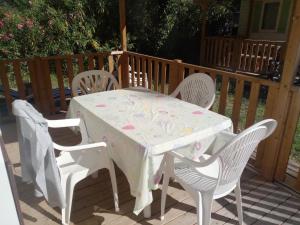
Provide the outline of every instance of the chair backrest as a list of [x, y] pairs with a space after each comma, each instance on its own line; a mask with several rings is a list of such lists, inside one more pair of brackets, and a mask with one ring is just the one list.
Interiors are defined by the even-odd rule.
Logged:
[[215, 84], [212, 78], [206, 74], [202, 73], [196, 73], [191, 75], [190, 75], [182, 81], [176, 89], [171, 95], [171, 96], [176, 97], [180, 94], [182, 100], [186, 101], [190, 103], [198, 105], [204, 108], [209, 109], [212, 105], [214, 103], [215, 95]]
[[256, 124], [248, 128], [239, 134], [230, 142], [222, 149], [215, 154], [214, 157], [219, 157], [222, 162], [222, 170], [221, 170], [219, 186], [232, 184], [237, 181], [240, 177], [251, 155], [261, 141], [273, 133], [277, 125], [276, 121], [271, 119], [267, 119]]
[[114, 76], [110, 73], [106, 71], [102, 70], [90, 70], [88, 71], [82, 72], [75, 76], [72, 82], [72, 90], [73, 96], [77, 96], [79, 91], [81, 95], [105, 91], [115, 89], [119, 89], [119, 85], [118, 82]]

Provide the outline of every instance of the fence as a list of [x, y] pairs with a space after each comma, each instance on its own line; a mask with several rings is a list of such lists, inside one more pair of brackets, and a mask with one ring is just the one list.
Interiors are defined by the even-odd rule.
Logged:
[[[29, 59], [8, 60], [0, 61], [0, 75], [4, 98], [9, 109], [14, 98], [29, 99], [45, 114], [52, 114], [58, 111], [67, 109], [69, 99], [72, 97], [70, 89], [73, 77], [79, 72], [90, 69], [104, 69], [116, 75], [123, 88], [130, 86], [143, 86], [153, 90], [168, 94], [172, 93], [181, 81], [190, 74], [197, 72], [208, 73], [217, 83], [217, 98], [213, 108], [216, 112], [227, 115], [232, 119], [234, 130], [237, 132], [251, 125], [257, 120], [272, 117], [275, 104], [278, 104], [277, 100], [280, 83], [232, 72], [184, 63], [179, 60], [170, 60], [127, 51], [123, 52], [111, 52], [82, 54], [62, 56], [40, 57]], [[286, 179], [286, 170], [292, 145], [300, 110], [300, 90], [297, 86], [290, 90], [289, 106], [286, 110], [287, 116], [283, 140], [281, 140], [281, 149], [275, 178], [282, 181]], [[255, 165], [260, 169], [264, 154], [268, 154], [272, 136], [260, 145], [256, 153]], [[293, 179], [293, 186], [300, 190], [300, 176], [298, 171], [298, 178]], [[27, 91], [29, 85], [31, 90]]]
[[211, 67], [217, 68], [221, 68], [233, 71], [246, 72], [256, 74], [261, 74], [265, 73], [269, 70], [271, 61], [274, 60], [282, 61], [284, 53], [285, 42], [279, 41], [272, 41], [256, 40], [237, 38], [215, 37], [206, 37], [204, 42], [205, 50], [205, 60], [204, 64]]

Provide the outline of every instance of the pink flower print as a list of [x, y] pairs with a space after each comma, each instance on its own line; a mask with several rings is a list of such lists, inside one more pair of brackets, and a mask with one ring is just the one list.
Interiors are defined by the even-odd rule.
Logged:
[[195, 147], [196, 151], [200, 151], [202, 147], [202, 144], [200, 142], [196, 142], [195, 145]]
[[24, 28], [24, 24], [20, 23], [18, 24], [17, 25], [17, 29], [22, 30]]
[[193, 112], [192, 113], [192, 114], [197, 115], [202, 115], [204, 113], [202, 111], [198, 110]]
[[132, 124], [128, 124], [124, 126], [123, 125], [122, 129], [127, 130], [134, 130], [135, 128]]
[[96, 107], [101, 108], [106, 107], [106, 105], [104, 104], [99, 104], [97, 105], [96, 106]]
[[4, 21], [2, 20], [0, 20], [0, 28], [3, 28], [4, 26]]

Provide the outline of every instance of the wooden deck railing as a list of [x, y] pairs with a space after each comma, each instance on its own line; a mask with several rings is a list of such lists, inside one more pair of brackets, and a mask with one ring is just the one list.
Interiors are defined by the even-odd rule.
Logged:
[[0, 77], [2, 85], [2, 91], [9, 110], [11, 110], [11, 104], [14, 98], [32, 100], [39, 110], [45, 113], [54, 113], [57, 111], [67, 109], [67, 101], [71, 96], [71, 85], [73, 77], [78, 73], [86, 70], [97, 69], [104, 69], [111, 72], [115, 71], [115, 66], [119, 66], [118, 60], [122, 52], [111, 52], [113, 53], [108, 52], [70, 55], [45, 57], [37, 57], [28, 59], [6, 60], [0, 61]]
[[[71, 91], [70, 89], [73, 77], [78, 73], [85, 70], [96, 69], [103, 69], [111, 72], [118, 76], [119, 81], [123, 87], [134, 86], [146, 86], [150, 89], [167, 94], [172, 93], [181, 81], [190, 74], [197, 72], [207, 73], [216, 81], [217, 87], [217, 97], [214, 105], [213, 110], [225, 115], [232, 119], [234, 130], [238, 132], [251, 125], [258, 120], [272, 117], [274, 106], [278, 104], [277, 99], [279, 83], [255, 77], [227, 71], [184, 63], [180, 60], [170, 60], [126, 51], [124, 52], [112, 52], [81, 54], [61, 56], [41, 57], [37, 57], [29, 59], [11, 60], [0, 61], [0, 75], [4, 97], [9, 109], [14, 98], [28, 99], [34, 103], [37, 108], [46, 114], [52, 114], [61, 110], [67, 110], [68, 102], [71, 97]], [[295, 130], [295, 125], [298, 119], [300, 110], [300, 89], [295, 87], [290, 93], [290, 106], [287, 110], [288, 116], [285, 133], [281, 147], [281, 160], [278, 167], [277, 178], [283, 181]], [[260, 168], [264, 154], [269, 150], [271, 141], [269, 139], [260, 145], [257, 151], [255, 165]], [[27, 90], [29, 85], [26, 83], [30, 83], [31, 90]], [[298, 178], [298, 183], [300, 183], [300, 174]], [[137, 83], [133, 82], [135, 76]], [[13, 96], [12, 91], [18, 95]]]
[[205, 54], [204, 58], [205, 60], [204, 64], [210, 67], [227, 69], [227, 70], [257, 74], [267, 73], [271, 60], [277, 60], [281, 61], [283, 58], [285, 42], [281, 41], [277, 41], [257, 40], [237, 38], [215, 37], [205, 37]]

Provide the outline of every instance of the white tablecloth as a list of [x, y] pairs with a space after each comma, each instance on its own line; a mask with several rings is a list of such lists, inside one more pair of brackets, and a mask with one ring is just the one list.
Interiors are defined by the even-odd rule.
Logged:
[[156, 189], [159, 181], [159, 177], [157, 173], [162, 159], [162, 153], [194, 143], [197, 150], [201, 150], [201, 143], [197, 141], [215, 134], [232, 126], [231, 119], [204, 109], [200, 107], [180, 100], [175, 98], [156, 93], [142, 92], [122, 89], [122, 90], [109, 91], [74, 97], [71, 101], [67, 116], [70, 118], [80, 117], [85, 121], [89, 135], [92, 141], [107, 141], [110, 155], [126, 176], [130, 185], [131, 194], [136, 197], [134, 212], [136, 214], [140, 213], [144, 208], [152, 202], [152, 194], [151, 190]]

